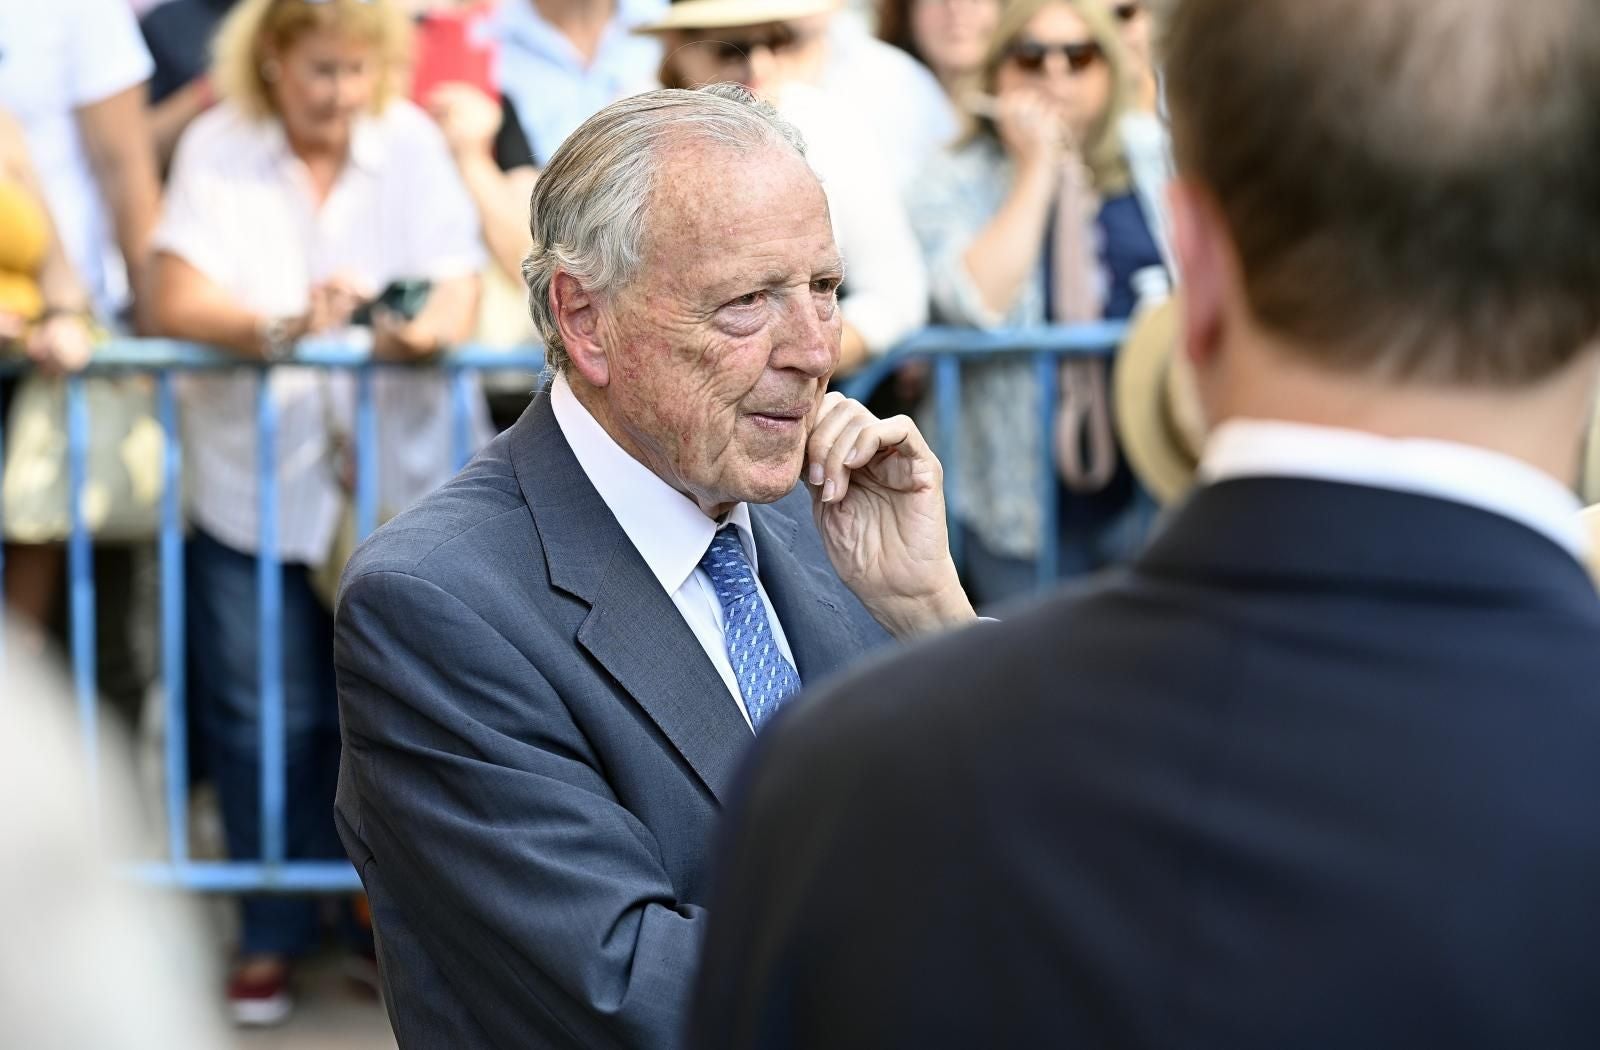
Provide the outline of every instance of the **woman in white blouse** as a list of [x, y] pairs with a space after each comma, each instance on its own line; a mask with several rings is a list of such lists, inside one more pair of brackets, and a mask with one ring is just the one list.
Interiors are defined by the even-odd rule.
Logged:
[[[166, 209], [155, 240], [153, 322], [161, 335], [219, 346], [249, 363], [284, 361], [302, 336], [345, 336], [354, 310], [394, 281], [428, 282], [432, 290], [413, 318], [378, 311], [370, 331], [374, 357], [403, 361], [424, 358], [471, 333], [484, 255], [476, 213], [439, 131], [423, 112], [396, 96], [410, 31], [405, 15], [387, 0], [242, 0], [220, 30], [213, 79], [224, 101], [191, 125], [177, 148]], [[277, 367], [264, 374], [245, 369], [189, 378], [183, 390], [184, 443], [192, 533], [188, 561], [190, 654], [208, 770], [218, 786], [232, 858], [257, 858], [260, 840], [256, 566], [258, 543], [255, 402], [258, 381], [268, 381], [277, 410], [278, 552], [283, 561], [284, 687], [288, 766], [286, 853], [291, 858], [341, 856], [331, 814], [339, 751], [330, 617], [309, 585], [312, 571], [327, 559], [348, 498], [344, 485], [353, 411], [352, 376], [305, 368]], [[375, 380], [380, 436], [379, 492], [384, 511], [396, 511], [447, 478], [452, 468], [452, 409], [446, 381], [436, 373], [383, 370]], [[316, 901], [280, 897], [247, 899], [229, 1000], [241, 1023], [272, 1023], [287, 1014], [288, 961], [318, 942]], [[488, 437], [482, 405], [471, 424], [479, 441]]]

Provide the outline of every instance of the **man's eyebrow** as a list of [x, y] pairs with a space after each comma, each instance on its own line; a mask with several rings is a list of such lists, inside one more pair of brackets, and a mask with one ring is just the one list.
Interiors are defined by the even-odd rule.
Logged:
[[817, 274], [835, 277], [842, 280], [846, 274], [846, 267], [842, 256], [835, 255], [817, 269]]

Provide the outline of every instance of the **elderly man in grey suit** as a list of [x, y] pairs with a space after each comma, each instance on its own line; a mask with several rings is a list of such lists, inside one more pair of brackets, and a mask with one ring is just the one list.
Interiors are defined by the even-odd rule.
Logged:
[[909, 419], [882, 420], [825, 388], [841, 348], [837, 294], [843, 275], [823, 193], [795, 132], [740, 88], [659, 92], [619, 102], [587, 121], [554, 156], [533, 194], [529, 300], [556, 376], [515, 425], [449, 484], [386, 526], [359, 550], [346, 574], [338, 613], [336, 658], [345, 747], [336, 820], [371, 899], [388, 1008], [402, 1048], [678, 1046], [703, 926], [712, 835], [742, 754], [783, 701], [884, 641], [939, 630], [974, 618], [949, 558], [939, 464]]

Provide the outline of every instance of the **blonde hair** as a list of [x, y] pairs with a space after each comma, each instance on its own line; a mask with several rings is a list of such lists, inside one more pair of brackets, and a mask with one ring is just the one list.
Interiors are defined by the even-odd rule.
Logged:
[[[1096, 190], [1104, 197], [1124, 194], [1131, 185], [1131, 175], [1120, 133], [1121, 120], [1128, 113], [1133, 97], [1132, 69], [1112, 15], [1103, 0], [1011, 0], [1004, 6], [981, 69], [982, 90], [993, 95], [1000, 70], [1009, 57], [1010, 49], [1024, 33], [1028, 24], [1043, 10], [1061, 3], [1080, 17], [1103, 54], [1111, 72], [1111, 93], [1103, 113], [1095, 120], [1082, 146], [1083, 158], [1093, 178]], [[974, 122], [974, 133], [998, 134], [992, 121], [982, 117]]]
[[371, 43], [377, 52], [379, 68], [371, 105], [374, 113], [381, 112], [399, 90], [409, 59], [412, 26], [403, 11], [389, 0], [243, 0], [232, 9], [217, 32], [213, 50], [212, 78], [219, 95], [248, 115], [259, 118], [279, 115], [263, 67], [273, 52], [284, 52], [309, 33], [331, 30]]

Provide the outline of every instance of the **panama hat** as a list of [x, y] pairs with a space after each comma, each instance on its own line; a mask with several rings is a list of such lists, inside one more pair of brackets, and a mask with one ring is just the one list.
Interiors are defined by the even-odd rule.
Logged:
[[762, 25], [811, 17], [832, 12], [838, 9], [840, 0], [683, 0], [669, 6], [662, 18], [657, 21], [635, 27], [636, 33], [653, 34], [687, 30], [703, 30]]
[[1581, 521], [1590, 541], [1588, 560], [1588, 567], [1592, 576], [1600, 585], [1600, 504], [1586, 508], [1580, 513]]
[[1205, 424], [1191, 369], [1179, 351], [1179, 303], [1175, 296], [1139, 316], [1116, 360], [1114, 386], [1115, 412], [1121, 445], [1136, 476], [1163, 506], [1179, 501], [1193, 485], [1205, 439]]

